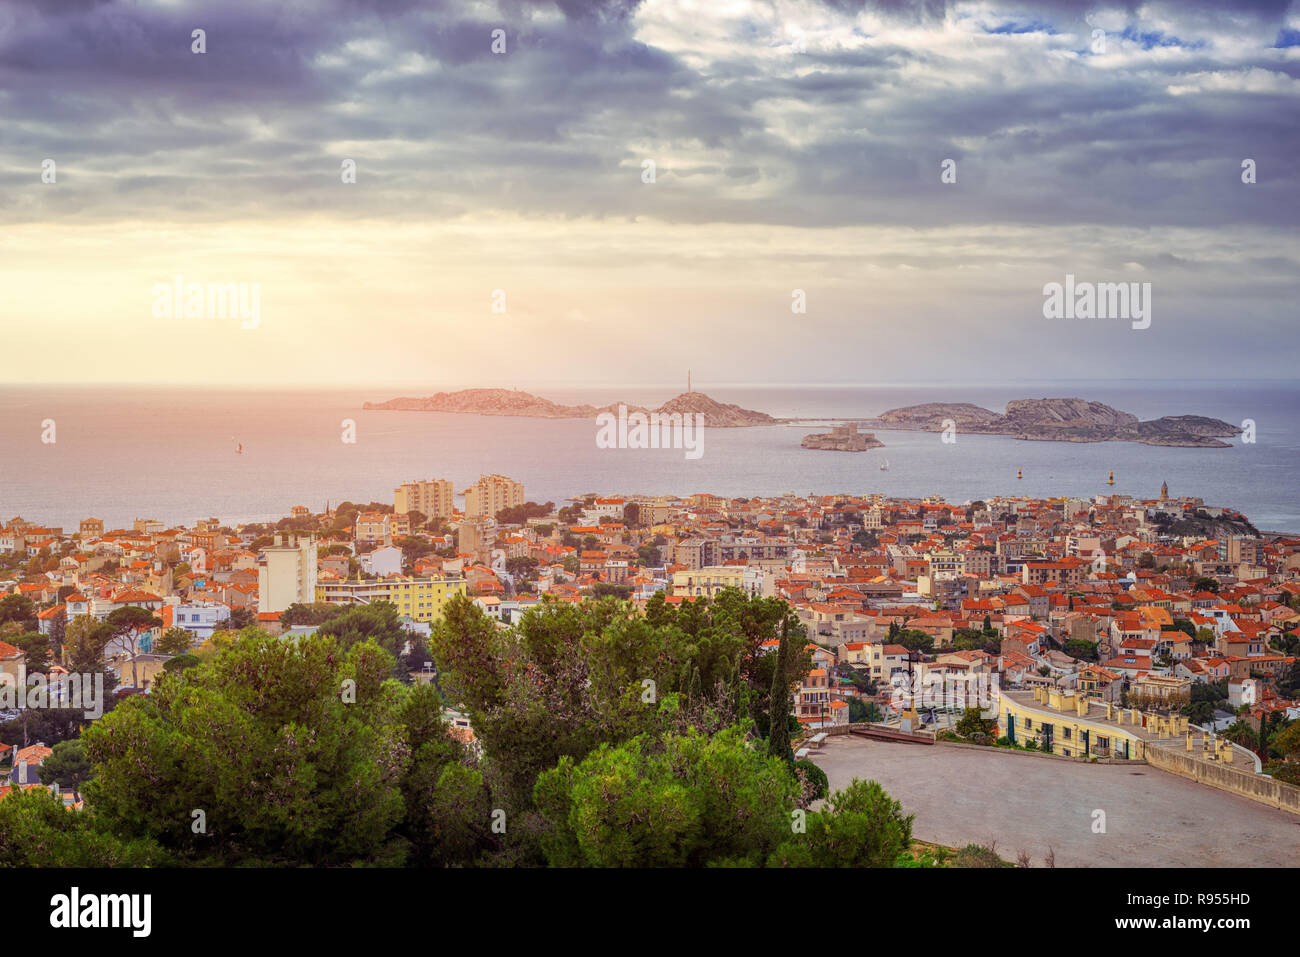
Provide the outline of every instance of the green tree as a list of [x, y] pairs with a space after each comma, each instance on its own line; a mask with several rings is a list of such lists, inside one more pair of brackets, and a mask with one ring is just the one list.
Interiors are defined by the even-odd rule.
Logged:
[[46, 757], [37, 770], [42, 784], [47, 785], [57, 784], [62, 787], [78, 790], [91, 773], [91, 764], [85, 755], [82, 740], [78, 737], [68, 739], [55, 744], [50, 755]]
[[1099, 660], [1098, 643], [1080, 639], [1070, 639], [1066, 641], [1064, 651], [1074, 658], [1094, 662]]
[[903, 814], [900, 803], [891, 798], [877, 782], [854, 779], [847, 788], [832, 794], [823, 810], [807, 813], [804, 833], [791, 835], [769, 859], [769, 866], [800, 867], [892, 867], [910, 846], [913, 816]]
[[549, 825], [543, 844], [547, 862], [554, 866], [638, 867], [705, 866], [712, 864], [760, 865], [788, 832], [799, 789], [783, 761], [764, 756], [747, 745], [740, 730], [732, 728], [710, 736], [696, 731], [659, 736], [641, 735], [618, 746], [605, 744], [578, 763], [568, 756], [537, 779], [536, 803]]
[[357, 643], [372, 640], [394, 658], [394, 677], [407, 678], [410, 669], [402, 656], [412, 635], [401, 622], [397, 607], [390, 602], [376, 601], [366, 605], [350, 608], [331, 618], [319, 626], [316, 634], [336, 637], [344, 652]]
[[897, 634], [896, 642], [911, 651], [918, 651], [924, 654], [930, 654], [933, 650], [934, 638], [926, 632], [916, 629], [903, 629]]
[[106, 831], [92, 808], [73, 813], [46, 790], [38, 788], [9, 794], [0, 804], [0, 867], [41, 868], [68, 867], [141, 867], [166, 865], [170, 862], [161, 849], [146, 840], [123, 841]]
[[[607, 599], [570, 603], [544, 599], [512, 628], [501, 629], [466, 597], [451, 598], [429, 641], [444, 695], [469, 716], [483, 750], [482, 769], [497, 802], [515, 818], [533, 807], [536, 778], [566, 756], [578, 762], [603, 743], [617, 744], [643, 733], [715, 731], [749, 720], [765, 735], [776, 657], [763, 644], [776, 638], [786, 617], [802, 635], [798, 619], [783, 601], [751, 597], [729, 588], [712, 601], [701, 599], [675, 609], [655, 595], [641, 614], [625, 602]], [[808, 663], [807, 651], [795, 651], [793, 674]]]
[[506, 569], [508, 573], [516, 578], [525, 578], [532, 577], [539, 564], [538, 560], [529, 556], [517, 556], [506, 559]]
[[218, 629], [239, 631], [245, 628], [252, 627], [257, 624], [256, 613], [250, 608], [231, 608], [228, 615], [214, 624], [214, 628]]
[[169, 655], [179, 655], [189, 650], [194, 643], [192, 635], [185, 629], [173, 626], [164, 631], [155, 645], [155, 650], [162, 654]]
[[1273, 737], [1270, 743], [1272, 747], [1285, 757], [1294, 759], [1294, 756], [1300, 755], [1300, 721], [1293, 721]]
[[179, 673], [196, 666], [202, 663], [201, 659], [195, 655], [191, 654], [180, 654], [164, 662], [164, 671], [168, 673]]
[[[287, 643], [251, 628], [214, 660], [178, 676], [163, 675], [151, 696], [129, 699], [82, 734], [96, 775], [86, 784], [87, 798], [120, 838], [142, 840], [161, 847], [181, 862], [326, 866], [415, 862], [465, 863], [465, 843], [457, 833], [443, 858], [435, 846], [456, 823], [424, 821], [428, 808], [441, 808], [443, 770], [465, 758], [456, 744], [433, 740], [445, 732], [436, 695], [392, 681], [393, 658], [370, 640], [343, 651], [334, 637], [315, 635]], [[463, 797], [466, 783], [453, 774], [444, 779]], [[194, 828], [196, 808], [204, 813], [201, 833]]]
[[996, 721], [981, 718], [981, 709], [977, 707], [964, 708], [962, 717], [956, 724], [954, 730], [963, 737], [971, 738], [977, 735], [988, 735], [996, 725]]
[[131, 605], [116, 609], [107, 616], [106, 623], [112, 630], [112, 646], [130, 656], [132, 671], [132, 686], [138, 688], [138, 668], [136, 658], [139, 653], [140, 639], [143, 632], [161, 626], [161, 620], [143, 607]]
[[50, 637], [37, 631], [30, 631], [8, 638], [9, 643], [22, 650], [26, 656], [26, 668], [29, 673], [40, 673], [47, 674], [51, 663], [52, 650]]
[[343, 606], [327, 603], [313, 603], [307, 604], [294, 602], [280, 614], [280, 621], [283, 627], [287, 627], [306, 625], [310, 626], [321, 625], [341, 614], [346, 610]]
[[1184, 706], [1181, 710], [1182, 714], [1188, 718], [1190, 723], [1198, 725], [1207, 725], [1214, 721], [1215, 707], [1210, 701], [1201, 700], [1192, 702]]
[[31, 599], [24, 595], [15, 593], [6, 595], [0, 599], [0, 624], [14, 622], [27, 626], [35, 627], [36, 609]]
[[767, 753], [793, 766], [794, 759], [790, 736], [789, 717], [791, 705], [791, 684], [789, 662], [791, 655], [789, 627], [783, 626], [778, 648], [770, 699], [770, 716]]
[[862, 700], [852, 696], [848, 699], [849, 711], [849, 720], [854, 723], [865, 722], [875, 722], [880, 721], [882, 717], [878, 708], [874, 702]]
[[105, 650], [113, 637], [113, 628], [89, 615], [79, 615], [69, 622], [65, 631], [64, 644], [64, 662], [70, 671], [84, 673], [91, 672], [102, 669]]

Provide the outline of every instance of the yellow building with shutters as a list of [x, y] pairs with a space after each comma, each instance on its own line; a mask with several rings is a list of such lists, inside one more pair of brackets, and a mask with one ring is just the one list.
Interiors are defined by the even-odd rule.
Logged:
[[467, 593], [466, 581], [459, 578], [434, 578], [395, 577], [373, 581], [351, 581], [319, 582], [316, 589], [316, 601], [347, 605], [361, 605], [376, 601], [387, 601], [395, 605], [399, 614], [417, 621], [434, 621], [441, 618], [443, 608], [453, 595]]
[[1072, 691], [1037, 687], [1031, 691], [1000, 691], [997, 735], [1009, 737], [1014, 744], [1023, 746], [1032, 740], [1039, 750], [1067, 757], [1144, 760], [1148, 746], [1155, 742], [1186, 738], [1190, 729], [1187, 718], [1176, 713], [1144, 712], [1089, 698]]

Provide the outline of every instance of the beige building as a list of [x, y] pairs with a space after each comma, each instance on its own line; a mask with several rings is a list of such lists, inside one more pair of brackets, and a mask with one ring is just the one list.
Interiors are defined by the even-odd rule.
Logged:
[[673, 572], [671, 595], [714, 598], [724, 588], [741, 588], [745, 571], [745, 566], [709, 566], [698, 569]]
[[524, 485], [500, 474], [484, 475], [473, 485], [465, 491], [465, 515], [470, 518], [489, 517], [495, 518], [497, 513], [502, 509], [524, 505]]
[[482, 521], [462, 521], [457, 527], [457, 550], [461, 553], [474, 556], [480, 560], [495, 541], [495, 530]]
[[258, 613], [281, 613], [295, 602], [307, 604], [316, 601], [317, 565], [317, 547], [313, 538], [276, 535], [274, 544], [263, 549], [258, 561]]
[[380, 512], [360, 512], [357, 517], [354, 533], [355, 540], [359, 543], [383, 542], [388, 538], [399, 538], [410, 534], [410, 522], [404, 513], [389, 514]]
[[428, 518], [448, 518], [454, 513], [454, 486], [450, 480], [438, 479], [406, 483], [394, 490], [394, 500], [395, 512], [401, 516], [413, 510], [421, 512]]

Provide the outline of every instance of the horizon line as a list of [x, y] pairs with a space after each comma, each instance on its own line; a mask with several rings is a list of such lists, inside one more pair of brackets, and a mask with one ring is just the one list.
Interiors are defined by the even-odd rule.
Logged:
[[[516, 385], [471, 385], [459, 383], [401, 382], [356, 382], [325, 384], [315, 381], [293, 381], [273, 380], [238, 383], [180, 381], [144, 383], [126, 380], [87, 382], [83, 380], [44, 380], [40, 381], [0, 383], [0, 390], [13, 391], [44, 388], [63, 388], [89, 391], [104, 388], [167, 391], [339, 391], [420, 389], [435, 392], [498, 389], [509, 391], [528, 391], [538, 389], [659, 389], [672, 390], [680, 388], [681, 382], [647, 382], [551, 381], [528, 383], [522, 388]], [[755, 382], [721, 381], [707, 383], [705, 387], [693, 387], [692, 392], [703, 392], [708, 389], [789, 389], [880, 388], [1013, 387], [1044, 384], [1087, 384], [1154, 383], [1187, 385], [1186, 377], [1142, 377], [1070, 378], [977, 379], [936, 381], [883, 381]], [[1197, 376], [1198, 383], [1277, 383], [1291, 385], [1295, 380], [1279, 377], [1235, 377], [1213, 378]]]

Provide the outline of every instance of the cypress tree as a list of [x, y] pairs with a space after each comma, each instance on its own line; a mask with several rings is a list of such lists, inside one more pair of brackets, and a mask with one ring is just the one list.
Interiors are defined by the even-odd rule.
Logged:
[[768, 755], [780, 757], [793, 767], [793, 753], [790, 742], [789, 721], [789, 682], [787, 677], [788, 643], [788, 620], [782, 624], [781, 638], [778, 645], [776, 665], [770, 697], [769, 710], [769, 724]]

